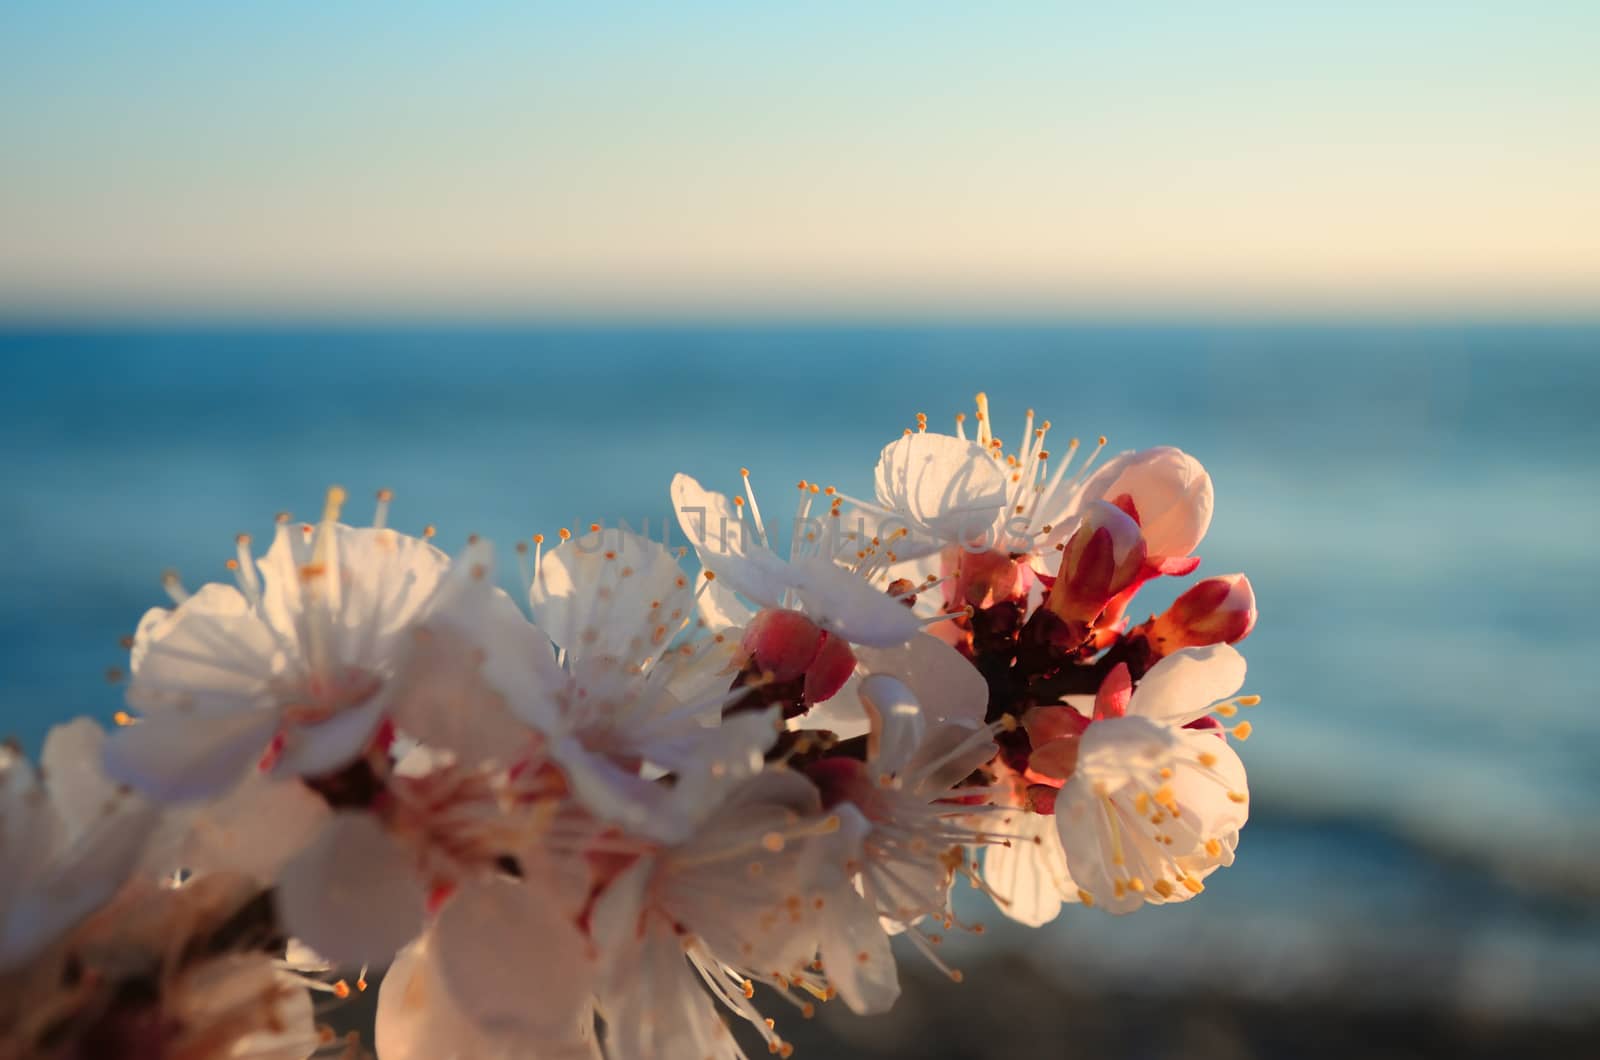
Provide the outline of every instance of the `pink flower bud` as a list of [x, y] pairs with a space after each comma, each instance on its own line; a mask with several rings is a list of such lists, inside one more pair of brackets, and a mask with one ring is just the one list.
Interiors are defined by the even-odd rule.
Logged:
[[1062, 620], [1070, 622], [1092, 623], [1113, 597], [1138, 581], [1145, 565], [1147, 551], [1139, 525], [1124, 511], [1112, 504], [1096, 501], [1087, 506], [1081, 521], [1065, 543], [1058, 575], [1045, 605]]
[[1247, 577], [1242, 574], [1230, 574], [1201, 580], [1177, 598], [1168, 610], [1150, 621], [1147, 638], [1159, 654], [1163, 656], [1184, 647], [1197, 647], [1221, 643], [1234, 643], [1248, 636], [1258, 618], [1253, 590]]

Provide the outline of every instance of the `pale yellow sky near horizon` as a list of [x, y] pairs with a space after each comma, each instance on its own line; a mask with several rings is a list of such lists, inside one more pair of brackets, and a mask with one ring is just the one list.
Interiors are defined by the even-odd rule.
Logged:
[[202, 6], [169, 1], [93, 29], [60, 10], [12, 12], [0, 51], [0, 311], [25, 313], [831, 311], [1063, 312], [1412, 310], [1572, 314], [1600, 308], [1600, 5], [1352, 5], [1319, 15], [1237, 3], [1230, 21], [1173, 6], [1143, 19], [1068, 5], [955, 10], [888, 4], [835, 17], [689, 4], [672, 16], [560, 12], [485, 3], [473, 19], [288, 5], [275, 16], [241, 10], [223, 25]]

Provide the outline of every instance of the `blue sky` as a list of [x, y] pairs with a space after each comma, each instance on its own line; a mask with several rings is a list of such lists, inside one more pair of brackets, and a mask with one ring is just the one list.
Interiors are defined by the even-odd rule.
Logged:
[[0, 14], [0, 310], [694, 310], [960, 307], [1062, 310], [1195, 308], [1493, 308], [1570, 313], [1600, 304], [1600, 4], [1186, 4], [811, 5], [672, 4], [641, 11], [608, 4], [216, 4], [157, 2], [141, 4], [11, 3]]

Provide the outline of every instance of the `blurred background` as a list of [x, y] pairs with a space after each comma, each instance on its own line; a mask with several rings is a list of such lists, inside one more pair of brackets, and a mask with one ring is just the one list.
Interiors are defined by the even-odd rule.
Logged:
[[[905, 954], [906, 997], [892, 1015], [864, 1021], [839, 1011], [785, 1030], [812, 1057], [1600, 1056], [1600, 710], [1595, 710], [1595, 537], [1600, 528], [1600, 8], [1592, 4], [1102, 5], [671, 5], [653, 11], [492, 2], [403, 12], [376, 4], [232, 6], [11, 3], [0, 16], [0, 723], [33, 750], [52, 722], [121, 705], [105, 676], [169, 567], [193, 583], [222, 577], [235, 532], [267, 533], [276, 511], [315, 512], [327, 484], [397, 491], [393, 524], [457, 548], [475, 531], [504, 541], [585, 521], [669, 518], [666, 484], [678, 469], [729, 489], [743, 464], [768, 494], [803, 476], [867, 494], [878, 449], [926, 411], [937, 429], [986, 389], [1007, 439], [1031, 406], [1068, 434], [1109, 434], [1113, 449], [1175, 443], [1199, 456], [1214, 476], [1218, 505], [1200, 574], [1246, 570], [1262, 607], [1247, 689], [1265, 697], [1245, 754], [1255, 796], [1239, 859], [1196, 902], [1119, 919], [1076, 907], [1036, 933], [977, 912], [989, 931], [952, 945], [967, 982], [947, 984]], [[1145, 592], [1136, 611], [1160, 610], [1176, 586]]]

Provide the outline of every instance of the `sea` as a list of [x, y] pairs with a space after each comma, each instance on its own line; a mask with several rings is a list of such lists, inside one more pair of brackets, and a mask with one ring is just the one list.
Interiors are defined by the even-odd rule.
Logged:
[[[924, 412], [938, 430], [986, 391], [998, 435], [1012, 442], [1032, 407], [1057, 437], [1108, 435], [1112, 451], [1170, 443], [1197, 455], [1213, 476], [1217, 503], [1199, 574], [1246, 571], [1259, 598], [1260, 626], [1245, 643], [1255, 732], [1245, 747], [1254, 813], [1233, 868], [1215, 874], [1198, 900], [1121, 919], [1074, 907], [1040, 933], [1009, 929], [991, 912], [984, 936], [952, 944], [958, 953], [1007, 950], [1045, 977], [1095, 976], [1129, 990], [1170, 991], [1223, 982], [1244, 997], [1338, 996], [1556, 1021], [1600, 1014], [1600, 605], [1600, 324], [1587, 322], [1123, 321], [1083, 322], [264, 323], [0, 324], [0, 730], [36, 750], [48, 726], [81, 714], [108, 720], [122, 703], [107, 669], [127, 666], [122, 639], [148, 608], [165, 604], [161, 573], [176, 569], [190, 586], [222, 578], [239, 531], [266, 541], [278, 511], [315, 515], [328, 485], [346, 486], [356, 522], [379, 487], [395, 490], [391, 525], [413, 532], [432, 524], [447, 551], [475, 532], [503, 542], [595, 521], [670, 522], [667, 483], [678, 470], [730, 491], [746, 466], [760, 498], [782, 511], [798, 478], [870, 496], [876, 454]], [[1147, 590], [1135, 610], [1158, 610], [1182, 585]]]

